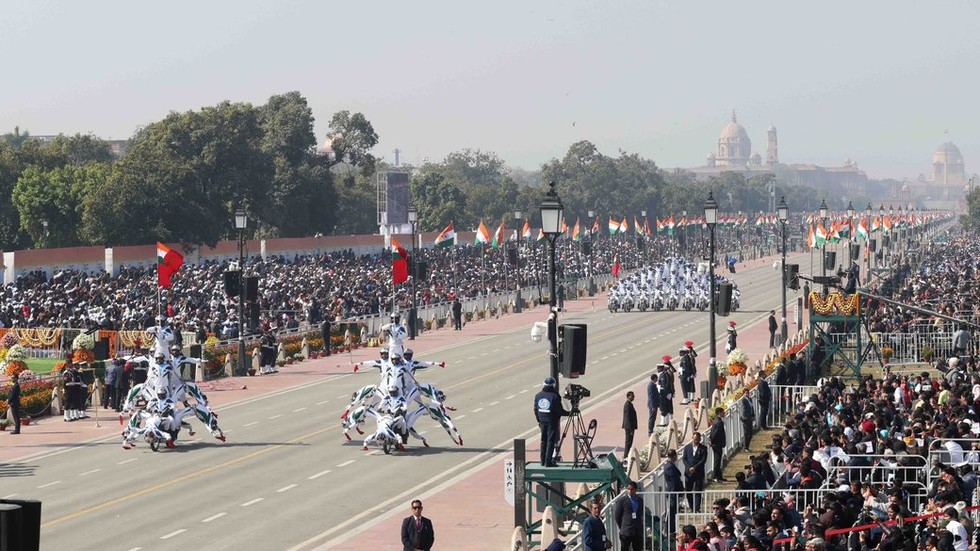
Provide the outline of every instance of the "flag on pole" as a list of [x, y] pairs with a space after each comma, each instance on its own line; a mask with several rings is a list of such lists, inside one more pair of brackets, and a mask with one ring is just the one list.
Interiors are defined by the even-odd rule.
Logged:
[[580, 231], [580, 219], [577, 219], [572, 231], [572, 237], [573, 241], [581, 241], [582, 237]]
[[476, 231], [474, 245], [483, 244], [489, 244], [491, 240], [490, 234], [483, 221], [481, 220], [477, 230]]
[[620, 262], [617, 254], [614, 258], [614, 263], [612, 267], [612, 273], [613, 277], [618, 277], [618, 274], [621, 268]]
[[626, 216], [624, 216], [624, 217], [620, 224], [619, 229], [619, 233], [623, 233], [624, 234], [628, 231], [629, 227], [629, 224]]
[[[158, 284], [159, 287], [172, 287], [171, 276], [179, 270], [183, 263], [183, 256], [178, 252], [173, 250], [161, 243], [157, 241], [157, 252]], [[239, 267], [240, 271], [244, 267]]]
[[569, 230], [566, 219], [562, 216], [562, 224], [561, 233], [563, 237]]
[[859, 239], [865, 240], [869, 240], [869, 231], [867, 225], [867, 221], [863, 219], [857, 224], [856, 234]]
[[821, 247], [826, 245], [827, 239], [827, 232], [823, 226], [822, 222], [817, 224], [815, 232], [815, 245]]
[[634, 215], [634, 226], [633, 224], [634, 229], [637, 234], [642, 235], [643, 228], [636, 217]]
[[608, 230], [610, 235], [614, 235], [619, 232], [620, 224], [616, 221], [610, 217], [608, 224]]
[[403, 249], [394, 236], [391, 237], [392, 259], [392, 270], [393, 284], [398, 284], [408, 280], [408, 253]]
[[600, 226], [599, 223], [598, 218], [595, 218], [594, 221], [591, 231], [592, 234], [598, 234], [600, 230]]
[[501, 222], [494, 234], [491, 243], [491, 248], [498, 248], [503, 245], [504, 237], [504, 226], [503, 222]]
[[536, 241], [539, 242], [544, 241], [546, 238], [542, 228], [539, 228], [538, 236], [537, 237]]
[[644, 219], [644, 232], [646, 236], [650, 236], [651, 235], [651, 231], [648, 219]]
[[528, 239], [528, 241], [531, 237], [531, 230], [530, 225], [528, 220], [526, 220], [523, 227], [521, 234], [522, 239]]
[[810, 250], [816, 247], [816, 243], [814, 226], [812, 222], [809, 225], [809, 230], [807, 240], [807, 245]]
[[456, 244], [456, 234], [454, 230], [452, 222], [450, 222], [448, 226], [437, 236], [434, 242], [434, 248], [450, 248]]
[[656, 226], [656, 231], [657, 233], [661, 233], [664, 229], [664, 225], [663, 221], [658, 218], [657, 218], [655, 222]]
[[673, 235], [674, 233], [675, 224], [675, 220], [673, 215], [671, 215], [666, 221], [667, 231], [668, 235]]

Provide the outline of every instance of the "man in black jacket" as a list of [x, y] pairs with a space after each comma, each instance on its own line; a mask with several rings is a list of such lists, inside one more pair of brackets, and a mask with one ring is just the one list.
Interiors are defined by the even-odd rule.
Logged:
[[658, 373], [653, 373], [650, 377], [650, 381], [647, 386], [648, 408], [648, 437], [652, 435], [655, 425], [660, 402], [659, 390], [657, 385]]
[[685, 474], [685, 490], [687, 494], [687, 502], [693, 511], [700, 511], [705, 477], [705, 465], [707, 457], [707, 448], [702, 444], [700, 432], [693, 432], [691, 445], [684, 448], [683, 457], [686, 469]]
[[401, 538], [404, 551], [430, 551], [434, 543], [434, 531], [432, 523], [429, 518], [422, 516], [422, 502], [419, 500], [415, 500], [411, 503], [412, 515], [404, 519], [401, 528]]
[[20, 434], [21, 418], [21, 403], [20, 399], [21, 393], [21, 389], [19, 381], [19, 373], [13, 376], [11, 380], [11, 387], [8, 396], [8, 405], [14, 420], [14, 429], [11, 434]]
[[718, 407], [715, 410], [715, 419], [709, 430], [708, 440], [713, 454], [713, 481], [718, 482], [724, 481], [722, 470], [722, 464], [724, 449], [727, 440], [727, 436], [723, 418], [724, 412], [724, 408]]
[[[668, 493], [668, 511], [666, 532], [672, 535], [677, 530], [675, 525], [678, 506], [678, 497], [684, 489], [681, 472], [676, 463], [678, 459], [676, 450], [670, 449], [667, 453], [667, 460], [664, 465], [663, 473], [665, 484], [665, 489]], [[669, 541], [674, 541], [672, 536]]]
[[625, 440], [624, 457], [628, 457], [633, 445], [634, 435], [638, 425], [637, 414], [632, 402], [635, 397], [633, 391], [628, 391], [626, 397], [626, 401], [623, 408], [623, 418], [622, 427], [625, 432]]
[[759, 414], [760, 430], [767, 430], [767, 418], [769, 411], [772, 398], [772, 392], [770, 387], [762, 372], [757, 373], [758, 387], [757, 385], [759, 400]]
[[619, 530], [619, 537], [622, 551], [642, 551], [644, 538], [643, 523], [643, 517], [645, 510], [642, 498], [637, 495], [637, 483], [631, 480], [627, 487], [627, 495], [621, 497], [617, 502], [614, 509], [614, 518]]
[[769, 345], [770, 349], [775, 347], [776, 338], [775, 337], [778, 326], [777, 321], [775, 315], [775, 310], [771, 310], [768, 319], [768, 327], [770, 335]]
[[560, 429], [560, 416], [569, 416], [569, 412], [564, 409], [561, 398], [555, 389], [557, 383], [554, 378], [549, 376], [544, 381], [542, 390], [534, 396], [534, 413], [539, 426], [541, 436], [540, 455], [540, 465], [547, 467], [556, 467], [554, 456]]

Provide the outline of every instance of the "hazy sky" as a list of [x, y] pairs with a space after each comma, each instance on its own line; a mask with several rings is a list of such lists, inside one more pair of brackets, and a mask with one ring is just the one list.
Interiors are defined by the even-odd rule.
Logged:
[[912, 176], [929, 172], [932, 153], [944, 140], [944, 130], [963, 152], [968, 173], [980, 172], [980, 111], [977, 107], [980, 49], [980, 3], [965, 1], [656, 1], [425, 1], [291, 2], [287, 1], [47, 2], [34, 0], [0, 5], [0, 43], [5, 81], [0, 88], [0, 133], [18, 125], [34, 134], [89, 133], [120, 140], [170, 112], [194, 109], [226, 100], [264, 103], [270, 95], [298, 89], [307, 99], [317, 119], [316, 136], [322, 143], [330, 116], [341, 108], [364, 113], [382, 138], [375, 153], [392, 161], [395, 147], [402, 149], [402, 161], [440, 160], [448, 153], [470, 147], [495, 152], [510, 165], [533, 169], [551, 158], [563, 156], [571, 143], [588, 139], [604, 153], [635, 152], [665, 167], [701, 166], [734, 108], [757, 150], [765, 157], [765, 129], [773, 122], [779, 131], [781, 161], [839, 166], [849, 156], [873, 178]]

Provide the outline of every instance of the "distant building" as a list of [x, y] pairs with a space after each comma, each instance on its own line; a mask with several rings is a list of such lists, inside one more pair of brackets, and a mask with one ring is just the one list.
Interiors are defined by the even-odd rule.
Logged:
[[704, 180], [719, 176], [725, 172], [736, 172], [747, 178], [765, 174], [775, 174], [789, 185], [804, 185], [819, 190], [849, 195], [864, 194], [867, 188], [868, 178], [864, 171], [858, 168], [857, 163], [848, 158], [841, 167], [823, 167], [811, 164], [783, 164], [779, 163], [777, 128], [771, 124], [767, 130], [767, 151], [764, 165], [760, 153], [752, 153], [751, 140], [747, 131], [737, 121], [736, 115], [733, 110], [731, 121], [722, 128], [717, 144], [717, 151], [707, 154], [705, 166], [684, 169], [694, 174], [697, 179]]
[[929, 178], [922, 174], [915, 179], [904, 179], [893, 194], [903, 201], [921, 203], [925, 208], [947, 210], [963, 209], [966, 194], [972, 185], [971, 180], [975, 182], [976, 176], [968, 177], [966, 171], [963, 157], [958, 147], [950, 141], [946, 141], [937, 148], [932, 158], [932, 170]]

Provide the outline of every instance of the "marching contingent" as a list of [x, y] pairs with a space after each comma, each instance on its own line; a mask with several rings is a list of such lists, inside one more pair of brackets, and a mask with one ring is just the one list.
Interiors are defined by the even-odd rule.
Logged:
[[[610, 289], [608, 297], [608, 308], [610, 312], [631, 312], [634, 308], [642, 312], [649, 310], [657, 311], [692, 310], [706, 311], [711, 302], [709, 296], [710, 283], [706, 264], [696, 265], [683, 258], [674, 257], [660, 264], [640, 270], [623, 279]], [[739, 303], [739, 291], [737, 285], [733, 284], [732, 301], [732, 311], [737, 310]], [[729, 280], [716, 274], [716, 286]]]

